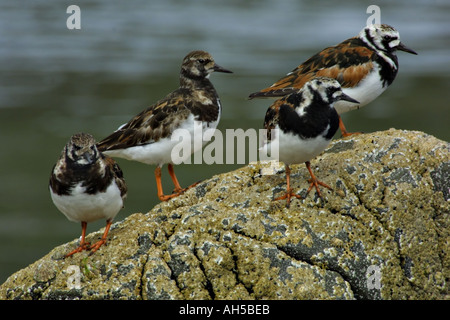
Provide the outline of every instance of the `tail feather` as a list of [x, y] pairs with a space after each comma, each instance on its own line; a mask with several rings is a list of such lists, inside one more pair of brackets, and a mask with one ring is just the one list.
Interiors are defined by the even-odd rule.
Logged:
[[249, 99], [258, 98], [273, 98], [285, 96], [294, 92], [297, 92], [301, 89], [291, 87], [287, 87], [287, 88], [276, 89], [265, 91], [260, 91], [252, 93], [249, 95]]

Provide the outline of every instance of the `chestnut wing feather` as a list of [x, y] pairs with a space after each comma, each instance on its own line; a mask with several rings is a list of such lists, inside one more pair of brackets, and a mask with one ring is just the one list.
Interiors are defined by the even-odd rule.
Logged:
[[291, 87], [299, 89], [307, 82], [313, 78], [320, 76], [333, 78], [339, 81], [342, 87], [352, 87], [358, 84], [372, 69], [376, 53], [365, 46], [365, 44], [359, 38], [351, 38], [333, 47], [329, 47], [314, 55], [271, 86], [251, 94], [248, 98], [265, 97], [276, 97], [282, 95], [282, 90]]

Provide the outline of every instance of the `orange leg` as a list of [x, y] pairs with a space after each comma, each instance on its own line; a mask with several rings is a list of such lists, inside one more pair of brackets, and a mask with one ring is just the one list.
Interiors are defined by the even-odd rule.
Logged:
[[92, 254], [98, 250], [101, 246], [105, 244], [107, 240], [107, 236], [109, 232], [110, 228], [112, 224], [112, 219], [108, 219], [106, 225], [105, 230], [101, 239], [95, 243], [89, 248], [91, 251], [90, 255], [91, 254]]
[[321, 191], [320, 193], [319, 185], [320, 185], [327, 188], [331, 190], [333, 190], [331, 187], [324, 183], [318, 180], [313, 173], [310, 167], [310, 162], [309, 161], [305, 162], [307, 168], [312, 178], [307, 181], [310, 182], [310, 185], [307, 191], [307, 193], [308, 195], [314, 185], [320, 198], [322, 198]]
[[361, 132], [357, 132], [351, 133], [347, 131], [341, 117], [339, 115], [339, 127], [341, 131], [343, 137], [346, 137], [357, 134], [361, 134]]
[[[175, 187], [176, 189], [177, 187], [181, 189], [182, 190], [178, 190], [178, 192], [170, 195], [164, 195], [162, 186], [161, 177], [161, 167], [158, 166], [155, 170], [155, 175], [157, 186], [157, 190], [158, 198], [162, 201], [166, 201], [179, 195], [184, 191], [180, 186], [177, 180], [172, 168], [173, 177], [172, 178], [172, 174], [171, 175], [173, 182], [174, 181]], [[174, 176], [176, 180], [173, 180], [173, 178]], [[170, 169], [169, 172], [170, 174]]]
[[172, 164], [168, 164], [168, 171], [171, 178], [175, 187], [174, 192], [170, 195], [164, 195], [161, 178], [161, 167], [158, 166], [155, 170], [155, 176], [157, 185], [157, 189], [158, 197], [161, 201], [167, 201], [172, 198], [176, 197], [180, 195], [190, 188], [196, 186], [199, 182], [193, 184], [186, 188], [182, 188], [179, 183], [174, 171], [173, 165]]
[[69, 253], [65, 255], [65, 259], [66, 258], [78, 252], [80, 252], [84, 250], [88, 250], [89, 248], [89, 243], [85, 242], [86, 231], [87, 227], [87, 222], [81, 222], [82, 229], [81, 240], [79, 246], [75, 249]]
[[288, 165], [285, 165], [286, 177], [287, 187], [286, 192], [284, 195], [274, 199], [273, 201], [275, 201], [287, 199], [287, 207], [291, 206], [290, 205], [290, 201], [291, 197], [295, 197], [299, 199], [302, 197], [294, 193], [290, 186], [290, 169]]
[[199, 182], [197, 182], [183, 189], [180, 185], [176, 177], [173, 166], [172, 164], [168, 164], [168, 170], [174, 185], [175, 186], [174, 193], [180, 194], [193, 187], [199, 184]]
[[176, 193], [180, 193], [185, 191], [185, 189], [181, 188], [180, 184], [179, 183], [175, 174], [174, 169], [172, 164], [168, 164], [168, 171], [171, 178], [175, 187], [174, 192]]

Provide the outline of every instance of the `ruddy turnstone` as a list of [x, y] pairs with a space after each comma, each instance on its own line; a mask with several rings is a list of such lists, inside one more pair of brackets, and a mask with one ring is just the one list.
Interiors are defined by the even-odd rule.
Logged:
[[[140, 113], [128, 122], [120, 127], [113, 133], [98, 143], [98, 149], [108, 155], [133, 160], [147, 164], [153, 164], [157, 165], [155, 172], [158, 196], [161, 201], [166, 201], [181, 194], [190, 187], [182, 189], [174, 172], [173, 163], [171, 155], [173, 148], [181, 142], [171, 140], [172, 135], [176, 129], [187, 129], [190, 133], [192, 139], [185, 139], [190, 145], [191, 153], [198, 151], [207, 142], [203, 141], [194, 141], [194, 139], [202, 139], [202, 135], [194, 134], [195, 122], [201, 123], [203, 130], [217, 127], [221, 113], [221, 104], [217, 93], [209, 78], [210, 74], [215, 71], [217, 72], [232, 73], [216, 64], [210, 54], [204, 51], [192, 51], [184, 58], [181, 66], [180, 79], [180, 87]], [[161, 167], [168, 163], [168, 171], [175, 187], [174, 192], [169, 195], [164, 195], [161, 180]], [[185, 154], [186, 160], [191, 154]]]
[[[397, 74], [399, 65], [395, 50], [399, 50], [414, 54], [418, 54], [403, 44], [400, 40], [399, 32], [387, 24], [375, 25], [364, 27], [357, 37], [350, 38], [335, 46], [329, 47], [314, 55], [271, 86], [260, 91], [250, 94], [249, 98], [262, 97], [273, 97], [282, 96], [289, 92], [289, 87], [300, 88], [312, 78], [320, 76], [329, 77], [338, 80], [346, 94], [358, 100], [358, 104], [342, 101], [335, 103], [335, 108], [339, 114], [362, 107], [375, 99], [392, 84]], [[346, 129], [339, 115], [339, 126], [343, 136], [352, 135]]]
[[[82, 232], [79, 247], [68, 253], [67, 257], [84, 250], [96, 251], [106, 242], [108, 233], [114, 218], [123, 206], [123, 202], [126, 196], [127, 189], [121, 169], [113, 159], [105, 156], [97, 150], [95, 139], [90, 134], [79, 133], [72, 136], [64, 148], [59, 159], [52, 170], [49, 185], [51, 197], [56, 207], [71, 221], [81, 222]], [[106, 226], [101, 240], [91, 245], [85, 241], [87, 223], [95, 221], [100, 219], [106, 219]]]
[[[319, 196], [321, 197], [319, 185], [332, 190], [331, 187], [317, 179], [310, 168], [310, 161], [326, 149], [339, 126], [339, 117], [333, 106], [336, 101], [346, 101], [357, 104], [359, 102], [345, 94], [342, 90], [339, 82], [334, 79], [323, 77], [316, 77], [304, 84], [301, 89], [296, 90], [276, 101], [267, 110], [264, 122], [264, 127], [267, 131], [267, 140], [260, 150], [266, 153], [274, 148], [278, 148], [279, 160], [285, 163], [287, 188], [285, 194], [273, 200], [287, 199], [287, 206], [289, 207], [291, 197], [302, 198], [294, 193], [290, 186], [290, 164], [305, 163], [311, 177], [307, 194], [315, 187]], [[279, 129], [274, 131], [271, 129]]]

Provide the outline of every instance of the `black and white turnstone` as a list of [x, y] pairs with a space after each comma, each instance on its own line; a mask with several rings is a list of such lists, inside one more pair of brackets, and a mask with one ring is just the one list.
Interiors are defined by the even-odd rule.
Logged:
[[[186, 56], [182, 63], [180, 75], [180, 87], [140, 113], [113, 133], [98, 143], [98, 149], [108, 155], [133, 160], [147, 164], [157, 165], [155, 172], [158, 196], [161, 201], [166, 201], [182, 193], [189, 188], [182, 189], [173, 170], [172, 150], [180, 141], [172, 141], [171, 137], [176, 129], [184, 129], [189, 131], [191, 138], [184, 140], [191, 145], [186, 150], [191, 149], [191, 154], [182, 155], [187, 158], [203, 147], [206, 141], [195, 141], [194, 139], [202, 139], [202, 135], [194, 134], [195, 123], [200, 124], [203, 130], [216, 128], [220, 119], [221, 111], [221, 104], [217, 92], [208, 78], [213, 71], [219, 72], [230, 73], [232, 72], [217, 65], [211, 55], [204, 51], [193, 51]], [[174, 192], [169, 195], [164, 195], [161, 180], [161, 167], [167, 163], [168, 170], [175, 187]]]
[[287, 206], [289, 206], [291, 197], [302, 198], [294, 193], [290, 186], [290, 164], [305, 163], [311, 177], [307, 195], [314, 185], [321, 198], [320, 185], [332, 190], [331, 187], [317, 179], [310, 168], [310, 161], [326, 149], [339, 126], [339, 117], [333, 106], [336, 101], [347, 101], [351, 103], [359, 103], [358, 101], [350, 97], [343, 92], [339, 83], [334, 79], [323, 77], [317, 77], [304, 84], [302, 88], [296, 90], [276, 101], [267, 110], [264, 122], [264, 127], [267, 131], [267, 140], [260, 150], [267, 154], [276, 147], [278, 151], [279, 160], [285, 163], [287, 188], [284, 195], [273, 200], [287, 199]]
[[[399, 50], [414, 54], [418, 54], [403, 44], [400, 40], [399, 32], [391, 26], [384, 24], [378, 25], [374, 24], [366, 27], [355, 37], [349, 39], [335, 46], [326, 48], [313, 56], [271, 86], [260, 91], [250, 94], [249, 98], [262, 97], [273, 97], [282, 96], [289, 92], [289, 87], [300, 88], [308, 81], [315, 77], [321, 76], [333, 78], [338, 80], [346, 94], [358, 100], [361, 103], [357, 104], [342, 101], [335, 104], [335, 108], [339, 114], [362, 107], [375, 99], [392, 84], [397, 74], [399, 65], [395, 50]], [[352, 135], [346, 129], [339, 116], [339, 126], [343, 136]]]
[[[81, 222], [82, 232], [79, 247], [68, 253], [67, 257], [84, 250], [96, 251], [106, 242], [108, 233], [114, 218], [123, 206], [123, 202], [127, 193], [127, 189], [121, 169], [113, 159], [105, 156], [97, 150], [95, 139], [90, 134], [79, 133], [72, 136], [64, 148], [59, 159], [52, 170], [49, 185], [51, 197], [55, 205], [70, 221]], [[85, 241], [87, 223], [95, 221], [100, 219], [106, 219], [106, 227], [101, 240], [91, 245]]]

